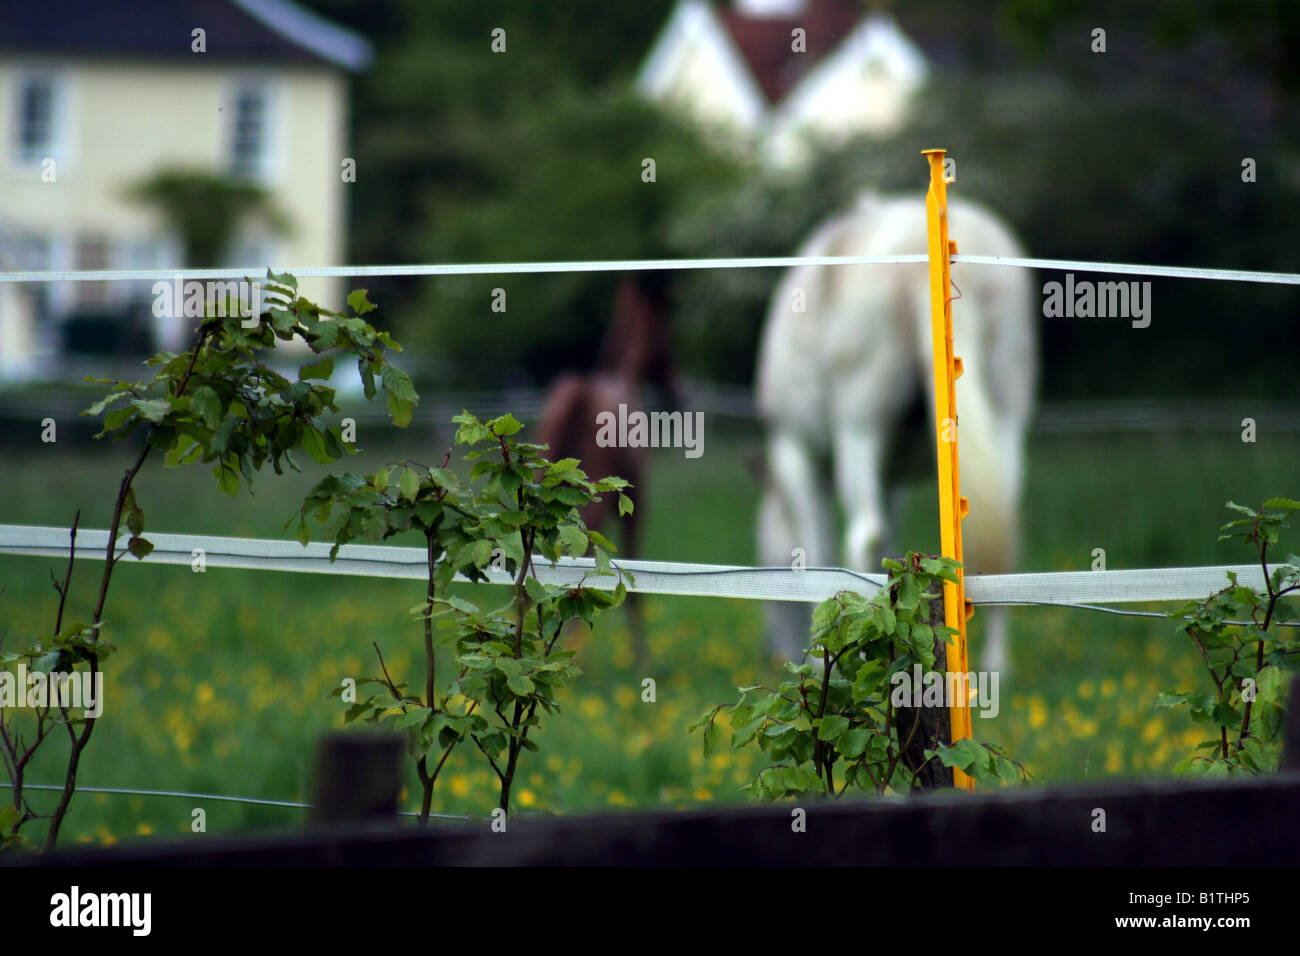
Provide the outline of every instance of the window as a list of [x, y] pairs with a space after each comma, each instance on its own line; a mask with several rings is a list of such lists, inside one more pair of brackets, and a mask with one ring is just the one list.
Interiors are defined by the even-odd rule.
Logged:
[[[26, 234], [7, 233], [0, 230], [0, 269], [19, 271], [46, 271], [54, 269], [52, 243], [48, 238]], [[40, 329], [44, 332], [47, 321], [53, 310], [53, 294], [56, 283], [35, 283], [25, 285], [31, 294]]]
[[230, 173], [236, 178], [254, 180], [264, 179], [268, 175], [270, 154], [270, 95], [265, 85], [246, 81], [235, 88], [231, 113], [231, 132]]
[[13, 145], [15, 158], [22, 164], [38, 163], [49, 157], [60, 158], [62, 115], [65, 97], [58, 77], [52, 73], [32, 71], [20, 74], [16, 85], [17, 97], [14, 107], [15, 124]]
[[[74, 247], [74, 268], [78, 270], [101, 271], [109, 268], [109, 243], [106, 237], [98, 234], [82, 234], [77, 236]], [[107, 308], [109, 301], [109, 286], [113, 283], [102, 281], [75, 283], [74, 299], [76, 308], [81, 311], [98, 312]]]
[[279, 266], [274, 260], [275, 254], [275, 244], [269, 238], [255, 235], [242, 235], [234, 240], [225, 258], [223, 265], [227, 267], [247, 267], [257, 270], [254, 275], [264, 274], [266, 268]]
[[[164, 270], [172, 267], [175, 260], [170, 256], [165, 241], [159, 237], [117, 239], [109, 255], [108, 268], [131, 270]], [[110, 283], [110, 300], [115, 307], [130, 307], [139, 303], [148, 303], [152, 301], [154, 279], [117, 281]]]

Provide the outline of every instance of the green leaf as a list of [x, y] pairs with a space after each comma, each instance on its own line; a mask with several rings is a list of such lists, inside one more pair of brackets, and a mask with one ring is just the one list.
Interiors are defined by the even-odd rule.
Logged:
[[722, 710], [725, 705], [715, 705], [697, 719], [687, 726], [687, 732], [692, 732], [703, 727], [714, 719], [718, 713]]
[[799, 768], [787, 767], [780, 770], [780, 783], [788, 791], [802, 792], [820, 787], [819, 777], [811, 771]]
[[128, 405], [109, 412], [104, 416], [103, 433], [111, 433], [121, 428], [131, 419], [139, 414], [138, 409]]
[[721, 729], [716, 720], [711, 720], [704, 729], [703, 754], [706, 758], [710, 756], [716, 748], [721, 738]]
[[289, 272], [276, 274], [268, 267], [266, 277], [273, 284], [277, 286], [283, 287], [283, 292], [276, 290], [278, 294], [283, 294], [291, 297], [295, 296], [298, 285], [296, 277]]
[[164, 399], [137, 399], [131, 401], [130, 405], [138, 410], [149, 421], [156, 424], [161, 423], [171, 408], [171, 401]]
[[221, 422], [211, 441], [211, 450], [219, 455], [224, 455], [230, 450], [230, 446], [239, 430], [241, 422], [238, 418], [232, 416]]
[[81, 412], [82, 415], [95, 416], [102, 414], [107, 407], [115, 402], [123, 396], [126, 392], [119, 390], [115, 390], [104, 398], [96, 402], [91, 406]]
[[459, 493], [461, 489], [461, 482], [454, 472], [441, 467], [434, 467], [429, 469], [430, 475], [434, 484], [448, 492]]
[[141, 537], [135, 536], [129, 540], [128, 547], [128, 551], [140, 561], [155, 549], [151, 542]]
[[489, 423], [492, 433], [498, 436], [507, 436], [515, 434], [523, 428], [522, 423], [517, 420], [512, 414], [506, 413]]
[[526, 592], [531, 599], [539, 603], [546, 601], [549, 595], [545, 586], [536, 577], [527, 577], [524, 583]]
[[589, 545], [589, 537], [574, 525], [565, 524], [558, 527], [558, 536], [565, 544], [570, 554], [574, 557], [581, 557], [585, 555]]
[[553, 490], [554, 498], [563, 504], [573, 507], [585, 505], [589, 501], [593, 500], [591, 496], [579, 488], [567, 485], [560, 485]]
[[1263, 508], [1271, 509], [1300, 510], [1300, 501], [1279, 497], [1274, 497], [1267, 500], [1263, 503]]
[[836, 747], [843, 756], [850, 759], [856, 759], [863, 753], [870, 739], [872, 732], [869, 728], [859, 727], [848, 731], [839, 736], [836, 742]]
[[1241, 716], [1227, 703], [1220, 702], [1215, 704], [1211, 712], [1211, 718], [1214, 723], [1222, 726], [1233, 727], [1239, 725], [1241, 721]]
[[849, 720], [845, 717], [838, 715], [831, 715], [821, 718], [817, 733], [819, 739], [827, 741], [833, 741], [849, 729]]
[[738, 727], [733, 731], [732, 742], [733, 748], [739, 748], [748, 744], [756, 737], [767, 717], [766, 713], [761, 713], [750, 721]]
[[311, 380], [328, 380], [333, 373], [334, 359], [330, 357], [316, 363], [308, 363], [301, 366], [299, 370], [299, 379], [304, 381]]
[[214, 467], [213, 474], [218, 480], [221, 491], [232, 496], [237, 496], [240, 485], [239, 470], [231, 461], [234, 456], [227, 456]]
[[395, 366], [385, 364], [382, 370], [381, 375], [384, 385], [389, 392], [399, 398], [411, 403], [417, 402], [418, 398], [411, 379], [405, 372]]
[[333, 460], [327, 452], [323, 435], [314, 425], [307, 423], [303, 427], [300, 440], [303, 447], [317, 464], [328, 464]]
[[493, 549], [491, 540], [482, 539], [471, 543], [461, 550], [457, 557], [457, 563], [462, 564], [467, 560], [477, 568], [481, 568], [490, 561]]
[[921, 558], [920, 564], [923, 571], [931, 575], [957, 584], [956, 568], [960, 565], [955, 561], [946, 557], [936, 556]]
[[348, 295], [346, 300], [348, 304], [357, 315], [364, 315], [377, 307], [367, 299], [367, 289], [356, 289]]
[[[372, 363], [370, 359], [364, 355], [358, 359], [358, 372], [362, 380], [364, 396], [368, 401], [372, 399], [375, 393], [375, 387]], [[317, 340], [317, 346], [328, 347], [323, 337]], [[336, 328], [332, 324], [328, 328]]]
[[426, 527], [432, 526], [433, 522], [442, 512], [442, 506], [440, 502], [428, 500], [419, 501], [415, 506], [415, 514], [419, 521]]
[[478, 614], [481, 608], [466, 600], [453, 595], [447, 595], [447, 596], [437, 599], [437, 603], [445, 604], [465, 614], [469, 615]]
[[429, 716], [430, 712], [428, 708], [414, 708], [396, 717], [391, 723], [395, 728], [400, 729], [422, 725]]
[[900, 610], [908, 611], [915, 610], [919, 605], [921, 589], [914, 574], [905, 574], [899, 580], [899, 589], [897, 597], [897, 604]]
[[981, 765], [987, 760], [987, 751], [975, 741], [969, 738], [963, 738], [950, 747], [941, 744], [935, 749], [940, 760], [945, 766], [956, 767], [967, 772], [976, 765]]
[[278, 332], [285, 333], [289, 332], [297, 323], [297, 317], [291, 312], [286, 309], [278, 307], [271, 307], [266, 310], [270, 318], [272, 327]]
[[386, 404], [393, 424], [399, 427], [407, 427], [412, 419], [414, 407], [412, 402], [401, 398], [390, 391], [387, 396]]
[[221, 400], [215, 391], [207, 385], [202, 385], [195, 389], [191, 396], [191, 407], [208, 428], [215, 428], [220, 423], [222, 412]]
[[507, 678], [507, 684], [511, 691], [519, 696], [527, 696], [533, 693], [535, 689], [533, 681], [525, 675], [512, 675]]
[[136, 501], [134, 487], [130, 487], [123, 501], [123, 511], [125, 515], [128, 531], [133, 535], [138, 535], [142, 533], [144, 528], [144, 516]]
[[400, 490], [402, 497], [409, 501], [414, 501], [418, 494], [419, 490], [419, 475], [413, 468], [407, 467], [403, 471], [400, 481]]

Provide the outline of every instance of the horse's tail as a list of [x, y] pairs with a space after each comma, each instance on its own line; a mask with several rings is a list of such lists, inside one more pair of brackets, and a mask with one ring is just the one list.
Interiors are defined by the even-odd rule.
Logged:
[[964, 372], [956, 383], [957, 436], [960, 486], [969, 503], [969, 512], [962, 524], [964, 564], [969, 573], [1008, 573], [1015, 570], [1018, 556], [1020, 500], [1023, 481], [1024, 440], [1029, 408], [1007, 398], [1009, 394], [1024, 390], [996, 380], [999, 375], [1032, 375], [1032, 368], [1004, 368], [991, 354], [988, 323], [1020, 322], [1022, 316], [1008, 311], [991, 312], [978, 293], [982, 290], [968, 288], [959, 321], [967, 326], [957, 336], [957, 353], [963, 357]]
[[964, 565], [969, 573], [1006, 573], [1015, 570], [1019, 541], [1019, 500], [1021, 488], [1021, 461], [1020, 438], [1011, 425], [1000, 417], [989, 404], [986, 393], [980, 387], [961, 389], [967, 378], [959, 379], [958, 412], [958, 452], [961, 488], [969, 503], [969, 512], [962, 524]]
[[[964, 563], [969, 573], [1007, 573], [1016, 569], [1020, 537], [1020, 500], [1023, 481], [1024, 439], [1032, 408], [1036, 377], [1036, 325], [1031, 310], [1031, 291], [1027, 277], [1016, 270], [963, 271], [954, 307], [954, 351], [963, 358], [964, 372], [956, 384], [958, 454], [962, 492], [969, 500], [970, 511], [962, 524]], [[1017, 239], [1001, 221], [976, 204], [953, 202], [953, 226], [961, 231], [963, 250], [982, 255], [1025, 255]], [[931, 376], [929, 288], [919, 280], [912, 289], [919, 367]]]

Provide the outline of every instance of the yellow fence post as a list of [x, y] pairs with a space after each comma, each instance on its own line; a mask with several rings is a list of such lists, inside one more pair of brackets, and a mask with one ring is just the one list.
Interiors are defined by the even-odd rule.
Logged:
[[[962, 360], [954, 355], [951, 300], [950, 255], [956, 252], [956, 244], [948, 239], [948, 227], [944, 148], [923, 150], [929, 162], [930, 183], [926, 198], [935, 415], [942, 555], [962, 562], [961, 521], [968, 511], [968, 502], [960, 493], [955, 382], [962, 372]], [[964, 597], [964, 569], [958, 568], [956, 585], [948, 581], [943, 584], [945, 624], [957, 631], [947, 653], [947, 670], [962, 675], [954, 684], [963, 693], [950, 706], [951, 741], [971, 737], [969, 692], [963, 676], [968, 673], [967, 622], [974, 610]], [[955, 786], [973, 791], [974, 780], [959, 770], [954, 770]]]

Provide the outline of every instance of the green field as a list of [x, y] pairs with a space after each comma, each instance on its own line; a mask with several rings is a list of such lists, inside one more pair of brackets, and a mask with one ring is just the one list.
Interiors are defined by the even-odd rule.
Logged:
[[[393, 674], [415, 675], [420, 647], [419, 629], [406, 612], [422, 598], [420, 582], [179, 567], [141, 567], [130, 558], [121, 565], [107, 606], [108, 637], [121, 648], [107, 666], [105, 714], [82, 762], [82, 784], [305, 800], [315, 736], [342, 723], [343, 705], [326, 695], [345, 677], [375, 673], [371, 641], [379, 641]], [[557, 811], [742, 802], [738, 788], [755, 769], [755, 753], [724, 749], [706, 761], [686, 725], [710, 705], [734, 700], [736, 686], [774, 678], [778, 667], [762, 653], [760, 605], [736, 599], [645, 598], [653, 663], [645, 672], [633, 670], [624, 619], [616, 611], [594, 635], [579, 634], [581, 677], [564, 699], [564, 713], [542, 726], [539, 754], [526, 754], [515, 790], [519, 809]], [[1169, 433], [1099, 436], [1038, 436], [1030, 443], [1024, 570], [1086, 569], [1097, 546], [1106, 549], [1109, 568], [1247, 562], [1250, 554], [1215, 540], [1227, 498], [1255, 504], [1276, 493], [1295, 496], [1300, 435], [1243, 444], [1238, 434]], [[1204, 735], [1181, 716], [1151, 707], [1158, 690], [1208, 688], [1194, 651], [1165, 622], [1055, 608], [1020, 608], [1012, 611], [1014, 672], [1001, 683], [1002, 714], [976, 723], [976, 737], [1000, 743], [1045, 783], [1166, 774]], [[648, 488], [636, 498], [648, 521], [646, 558], [753, 564], [752, 525], [758, 490], [745, 456], [759, 448], [754, 432], [711, 435], [705, 457], [691, 461], [672, 451], [658, 451]], [[7, 449], [0, 523], [66, 525], [80, 506], [83, 527], [106, 528], [113, 492], [127, 456], [121, 447], [62, 439], [56, 445], [25, 444]], [[268, 473], [237, 501], [221, 496], [205, 467], [171, 471], [154, 462], [137, 484], [150, 530], [289, 538], [283, 525], [322, 468], [280, 478]], [[110, 842], [188, 833], [193, 808], [204, 807], [210, 832], [298, 825], [304, 811], [176, 798], [81, 794], [75, 801], [62, 841]], [[0, 556], [0, 636], [11, 649], [50, 631], [56, 604], [48, 574], [59, 561]], [[491, 774], [458, 752], [441, 781], [435, 810], [484, 817], [495, 803]], [[911, 496], [901, 541], [916, 549], [937, 550], [932, 489], [920, 485]], [[415, 433], [344, 464], [358, 471], [392, 458], [441, 458], [429, 435]], [[77, 563], [72, 614], [85, 617], [102, 566], [90, 561]], [[29, 783], [55, 783], [62, 774], [62, 743], [28, 772]], [[640, 702], [641, 678], [657, 681], [657, 703]], [[973, 623], [974, 661], [980, 648], [979, 614]], [[416, 806], [413, 774], [407, 805]]]

